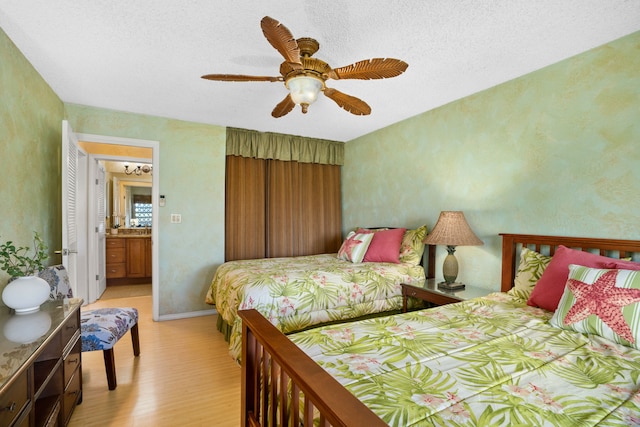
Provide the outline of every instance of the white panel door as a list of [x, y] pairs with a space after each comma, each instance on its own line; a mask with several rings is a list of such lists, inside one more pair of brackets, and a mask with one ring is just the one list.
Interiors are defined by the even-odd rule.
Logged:
[[62, 166], [61, 170], [62, 182], [62, 262], [68, 272], [71, 286], [76, 293], [78, 292], [77, 285], [77, 226], [76, 217], [77, 213], [76, 204], [76, 200], [78, 185], [77, 168], [78, 170], [78, 141], [68, 122], [66, 120], [62, 122]]
[[97, 256], [95, 262], [97, 270], [95, 278], [97, 282], [97, 292], [96, 296], [89, 294], [92, 301], [99, 298], [103, 294], [106, 289], [106, 227], [105, 223], [106, 217], [106, 189], [105, 176], [106, 174], [104, 166], [98, 165], [96, 172], [95, 187], [95, 197], [89, 199], [95, 200], [95, 225], [94, 229], [96, 234], [96, 238], [97, 246], [95, 252]]

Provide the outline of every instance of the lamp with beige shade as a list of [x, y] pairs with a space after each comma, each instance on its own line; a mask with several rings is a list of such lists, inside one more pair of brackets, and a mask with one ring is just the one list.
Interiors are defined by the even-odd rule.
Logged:
[[426, 237], [422, 243], [433, 245], [446, 245], [448, 254], [445, 259], [443, 265], [443, 270], [444, 282], [438, 283], [438, 287], [448, 290], [456, 290], [463, 289], [466, 285], [455, 282], [458, 274], [458, 262], [454, 255], [456, 246], [477, 246], [485, 244], [473, 232], [467, 222], [462, 211], [442, 211], [434, 228]]

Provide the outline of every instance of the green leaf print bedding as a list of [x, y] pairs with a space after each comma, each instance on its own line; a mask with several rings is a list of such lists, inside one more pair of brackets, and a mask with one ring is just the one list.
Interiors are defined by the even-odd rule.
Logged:
[[230, 343], [230, 355], [239, 361], [241, 350], [242, 323], [237, 314], [238, 310], [253, 308], [257, 310], [284, 333], [299, 331], [321, 323], [350, 319], [369, 314], [401, 309], [402, 303], [400, 283], [421, 283], [426, 279], [423, 266], [404, 263], [354, 263], [338, 259], [334, 253], [308, 256], [232, 261], [223, 264], [217, 269], [206, 297], [206, 303], [215, 305], [219, 315], [231, 326]]
[[594, 336], [588, 336], [556, 328], [547, 323], [553, 313], [528, 306], [504, 293], [495, 293], [486, 297], [440, 307], [339, 325], [331, 325], [293, 334], [288, 337], [386, 422], [394, 426], [640, 426], [640, 351]]

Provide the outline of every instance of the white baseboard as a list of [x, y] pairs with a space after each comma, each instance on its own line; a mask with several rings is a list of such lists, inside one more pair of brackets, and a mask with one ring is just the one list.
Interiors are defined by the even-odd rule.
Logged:
[[173, 320], [203, 316], [213, 315], [217, 314], [217, 310], [213, 309], [208, 310], [204, 310], [191, 312], [171, 314], [165, 315], [160, 315], [158, 320], [160, 321]]

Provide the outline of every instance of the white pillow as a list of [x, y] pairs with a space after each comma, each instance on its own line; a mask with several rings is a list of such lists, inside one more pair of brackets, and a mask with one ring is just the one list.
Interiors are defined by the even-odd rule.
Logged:
[[353, 262], [354, 263], [361, 263], [374, 236], [373, 233], [358, 233], [351, 231], [347, 236], [340, 249], [337, 256], [340, 259]]

